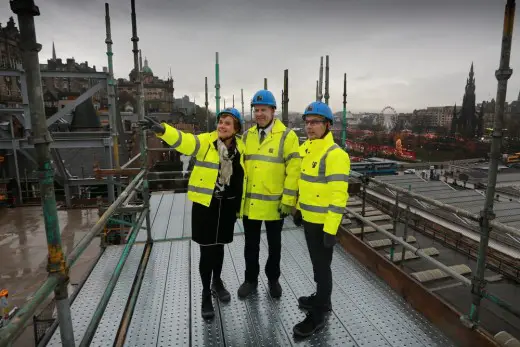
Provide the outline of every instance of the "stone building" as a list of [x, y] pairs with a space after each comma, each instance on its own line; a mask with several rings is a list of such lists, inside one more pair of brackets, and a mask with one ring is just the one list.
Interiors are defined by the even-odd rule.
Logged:
[[[21, 53], [18, 45], [19, 37], [19, 32], [14, 21], [13, 17], [10, 17], [5, 27], [0, 22], [0, 69], [5, 70], [15, 69], [18, 64], [21, 64]], [[21, 95], [19, 81], [17, 78], [8, 76], [0, 76], [0, 103], [5, 107], [12, 108], [21, 107]]]
[[[174, 111], [174, 94], [173, 79], [170, 74], [166, 80], [163, 80], [153, 74], [153, 72], [148, 63], [148, 61], [145, 57], [142, 74], [144, 91], [145, 112], [165, 112], [169, 113]], [[138, 98], [137, 93], [137, 88], [135, 82], [136, 78], [135, 69], [132, 69], [129, 75], [129, 80], [121, 78], [117, 80], [117, 88], [119, 101], [118, 104], [120, 111], [127, 111], [136, 107]]]

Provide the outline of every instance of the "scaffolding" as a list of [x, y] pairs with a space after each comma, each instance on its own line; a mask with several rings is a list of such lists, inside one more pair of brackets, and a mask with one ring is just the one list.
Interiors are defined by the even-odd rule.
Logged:
[[[23, 331], [27, 322], [33, 317], [38, 307], [54, 292], [62, 346], [75, 346], [67, 284], [69, 271], [88, 246], [105, 228], [109, 222], [130, 227], [126, 242], [100, 300], [81, 340], [80, 346], [88, 346], [91, 342], [126, 262], [141, 230], [146, 230], [146, 257], [150, 254], [153, 242], [150, 217], [149, 171], [147, 157], [149, 152], [157, 149], [147, 148], [146, 131], [140, 128], [140, 153], [119, 168], [99, 171], [101, 175], [111, 177], [119, 175], [133, 176], [92, 228], [66, 259], [62, 249], [59, 224], [57, 218], [53, 171], [50, 150], [59, 142], [48, 132], [48, 125], [63, 116], [65, 111], [46, 120], [41, 95], [41, 75], [38, 57], [39, 46], [36, 40], [34, 17], [39, 15], [39, 10], [32, 0], [16, 0], [11, 2], [12, 11], [18, 15], [21, 37], [24, 46], [23, 57], [23, 70], [27, 107], [23, 121], [31, 131], [31, 136], [26, 140], [18, 140], [10, 146], [19, 149], [35, 147], [40, 175], [41, 198], [48, 246], [48, 278], [32, 297], [16, 314], [6, 327], [0, 329], [0, 347], [9, 346]], [[448, 334], [457, 334], [463, 331], [463, 336], [472, 336], [476, 341], [485, 340], [485, 333], [478, 328], [481, 299], [485, 298], [498, 305], [515, 316], [520, 317], [518, 309], [486, 290], [482, 270], [486, 263], [486, 254], [490, 227], [500, 229], [519, 236], [520, 231], [492, 220], [493, 203], [488, 201], [482, 214], [478, 215], [450, 206], [399, 187], [365, 177], [358, 177], [363, 183], [361, 215], [348, 206], [345, 211], [363, 224], [359, 242], [363, 242], [363, 232], [366, 225], [386, 235], [392, 242], [391, 255], [397, 244], [410, 251], [471, 289], [474, 299], [468, 315], [461, 317], [462, 326], [452, 327]], [[399, 208], [399, 195], [417, 199], [460, 216], [479, 222], [482, 229], [477, 274], [470, 280], [451, 268], [437, 261], [421, 249], [410, 244], [407, 237], [401, 238], [379, 226], [365, 216], [366, 186], [370, 183], [396, 191], [395, 210]], [[511, 71], [508, 67], [515, 7], [515, 0], [507, 0], [504, 24], [504, 36], [500, 68], [497, 72], [498, 81], [496, 129], [501, 129], [505, 92]], [[138, 57], [139, 49], [136, 23], [135, 0], [131, 0], [132, 14], [132, 36], [136, 84], [139, 95], [138, 120], [144, 119], [141, 71]], [[495, 130], [493, 141], [491, 170], [488, 195], [493, 197], [498, 159], [498, 144], [501, 138], [501, 130]], [[63, 140], [62, 144], [78, 141], [82, 144], [95, 144], [110, 147], [117, 143], [117, 132], [112, 130], [108, 137]], [[137, 299], [137, 292], [132, 292], [129, 299], [130, 310], [125, 311], [122, 326], [128, 329], [129, 320]], [[113, 76], [109, 73], [95, 75], [107, 81], [105, 86], [111, 87]], [[217, 109], [220, 97], [219, 93], [218, 52], [216, 58]], [[118, 213], [132, 213], [131, 221], [115, 218]], [[322, 99], [321, 83], [323, 70], [323, 58], [321, 58], [319, 91], [318, 99]], [[128, 169], [129, 165], [140, 158], [142, 163], [139, 169]], [[109, 12], [106, 4], [107, 24], [107, 45], [111, 44], [109, 37]], [[111, 47], [107, 46], [107, 56], [111, 57]], [[110, 112], [113, 126], [115, 112]], [[342, 233], [339, 238], [353, 237]], [[326, 99], [328, 102], [328, 86], [326, 86]], [[101, 247], [108, 246], [102, 241]], [[142, 270], [137, 276], [143, 276]], [[23, 73], [17, 72], [17, 77]]]

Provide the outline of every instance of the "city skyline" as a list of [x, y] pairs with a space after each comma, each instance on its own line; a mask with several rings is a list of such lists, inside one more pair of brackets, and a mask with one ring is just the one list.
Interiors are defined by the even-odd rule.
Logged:
[[[269, 85], [280, 105], [284, 69], [289, 69], [289, 111], [300, 112], [315, 98], [315, 86], [318, 75], [320, 56], [330, 55], [330, 103], [334, 112], [342, 110], [343, 72], [348, 74], [348, 110], [352, 112], [378, 112], [388, 104], [403, 113], [431, 106], [461, 104], [470, 65], [474, 63], [477, 101], [495, 99], [497, 82], [494, 74], [499, 62], [504, 2], [475, 1], [470, 8], [461, 1], [440, 1], [434, 5], [405, 1], [394, 2], [393, 6], [367, 1], [362, 4], [350, 1], [340, 2], [331, 0], [322, 2], [320, 6], [313, 2], [289, 0], [277, 5], [271, 0], [259, 4], [247, 1], [227, 0], [206, 4], [199, 0], [170, 2], [155, 0], [147, 4], [136, 2], [139, 45], [155, 75], [165, 79], [171, 67], [175, 85], [175, 97], [186, 95], [202, 104], [204, 99], [204, 77], [208, 77], [210, 92], [210, 108], [214, 109], [214, 75], [215, 51], [220, 52], [221, 94], [229, 104], [234, 93], [236, 105], [240, 107], [240, 89], [244, 88], [245, 110], [252, 94], [263, 87], [263, 78], [268, 77]], [[42, 16], [36, 18], [37, 41], [43, 45], [39, 60], [43, 63], [52, 56], [52, 41], [56, 46], [57, 56], [63, 59], [74, 57], [78, 62], [87, 61], [99, 70], [106, 65], [104, 1], [88, 2], [49, 0], [38, 4]], [[111, 2], [111, 14], [115, 78], [127, 78], [133, 66], [130, 13], [130, 2]], [[520, 89], [520, 78], [516, 70], [520, 67], [518, 30], [514, 31], [511, 59], [512, 76], [508, 84], [507, 101], [516, 100]], [[4, 13], [3, 24], [12, 14], [7, 3], [1, 3], [0, 13]], [[63, 31], [56, 27], [56, 20], [61, 20]]]

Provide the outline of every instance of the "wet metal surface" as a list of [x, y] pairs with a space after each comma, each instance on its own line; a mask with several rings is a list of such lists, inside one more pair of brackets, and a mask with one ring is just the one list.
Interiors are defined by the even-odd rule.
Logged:
[[[32, 207], [0, 208], [0, 288], [5, 288], [9, 290], [9, 305], [21, 307], [25, 303], [47, 278], [47, 256], [48, 252], [42, 210], [40, 206]], [[58, 211], [58, 218], [61, 230], [62, 243], [64, 252], [68, 254], [73, 248], [83, 238], [98, 219], [97, 209], [74, 210]], [[77, 284], [88, 270], [99, 253], [99, 243], [94, 241], [85, 251], [70, 272], [70, 280], [71, 284]], [[34, 344], [33, 329], [31, 324], [12, 346], [30, 346]], [[73, 291], [70, 287], [69, 294]]]
[[[27, 300], [45, 279], [47, 275], [46, 268], [48, 251], [41, 207], [20, 207], [13, 209], [0, 209], [0, 288], [8, 288], [10, 295], [10, 302], [19, 305]], [[97, 210], [91, 209], [89, 210], [78, 210], [58, 211], [58, 217], [61, 230], [63, 250], [67, 255], [79, 241], [83, 238], [98, 219]], [[94, 257], [99, 249], [98, 243], [95, 248], [88, 249], [78, 263], [78, 267]]]
[[[284, 290], [281, 299], [273, 299], [269, 296], [267, 279], [262, 270], [257, 292], [245, 300], [238, 300], [236, 292], [244, 278], [244, 261], [243, 257], [244, 235], [236, 234], [234, 242], [226, 246], [222, 278], [232, 297], [230, 303], [220, 303], [213, 297], [216, 314], [214, 320], [204, 321], [201, 316], [201, 285], [198, 270], [199, 246], [186, 238], [185, 222], [191, 218], [185, 212], [182, 223], [177, 208], [186, 211], [186, 200], [167, 199], [168, 205], [160, 206], [167, 194], [157, 197], [157, 212], [154, 216], [154, 224], [161, 218], [166, 218], [168, 223], [160, 222], [161, 229], [156, 228], [155, 234], [164, 237], [169, 234], [178, 238], [154, 243], [124, 346], [167, 346], [171, 345], [216, 346], [407, 346], [452, 346], [440, 331], [431, 325], [383, 282], [365, 269], [337, 245], [332, 264], [334, 285], [332, 302], [333, 310], [327, 317], [327, 323], [324, 329], [307, 339], [296, 339], [292, 332], [293, 326], [305, 317], [305, 312], [298, 308], [297, 297], [315, 292], [311, 263], [302, 230], [289, 222], [284, 226], [280, 284]], [[98, 340], [97, 346], [111, 346], [116, 325], [111, 320], [119, 316], [108, 310], [102, 320], [111, 323], [102, 327], [104, 339]], [[123, 303], [132, 281], [122, 275], [118, 286], [123, 290], [115, 292], [111, 300]], [[262, 269], [267, 259], [267, 242], [264, 234], [261, 242], [260, 263]], [[171, 227], [170, 221], [183, 228], [182, 233]], [[241, 224], [237, 223], [236, 232], [244, 232]]]
[[[191, 238], [191, 218], [192, 202], [187, 198], [187, 194], [183, 193], [175, 194], [166, 190], [165, 192], [156, 192], [151, 195], [150, 202], [150, 219], [152, 226], [151, 231], [153, 240], [156, 241], [180, 239], [187, 239]], [[142, 242], [146, 241], [146, 230], [142, 229], [136, 238], [136, 242]], [[243, 233], [243, 229], [242, 220], [237, 220], [235, 227], [235, 234], [239, 234]], [[285, 223], [289, 227], [295, 228], [294, 223], [288, 218]], [[265, 225], [263, 225], [261, 230], [265, 230]]]

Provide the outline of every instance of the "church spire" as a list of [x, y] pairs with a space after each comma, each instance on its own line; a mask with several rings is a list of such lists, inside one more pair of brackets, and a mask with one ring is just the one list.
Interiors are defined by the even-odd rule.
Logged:
[[57, 59], [56, 54], [55, 45], [53, 40], [52, 49], [52, 59], [55, 60]]

